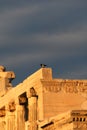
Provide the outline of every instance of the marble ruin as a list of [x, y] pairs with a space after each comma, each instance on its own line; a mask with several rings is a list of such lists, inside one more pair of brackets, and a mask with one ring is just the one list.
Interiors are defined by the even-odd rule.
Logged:
[[21, 83], [20, 82], [17, 86], [13, 87], [11, 82], [15, 77], [15, 76], [14, 72], [10, 71], [6, 71], [5, 67], [1, 66], [0, 67], [0, 130], [87, 130], [87, 80], [82, 80], [58, 79], [52, 77], [52, 69], [47, 67], [42, 67], [33, 74], [31, 75]]

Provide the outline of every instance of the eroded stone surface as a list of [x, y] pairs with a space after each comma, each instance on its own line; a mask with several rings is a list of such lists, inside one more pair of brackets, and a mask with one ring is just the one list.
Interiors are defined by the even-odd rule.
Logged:
[[12, 87], [11, 80], [12, 80], [16, 77], [15, 76], [14, 72], [10, 71], [6, 71], [5, 67], [1, 66], [0, 67], [0, 130], [51, 130], [79, 130], [83, 130], [87, 129], [86, 122], [87, 124], [87, 118], [86, 120], [87, 112], [87, 80], [82, 80], [54, 79], [52, 76], [52, 69], [43, 67], [27, 78], [21, 83], [14, 87]]
[[0, 96], [4, 96], [9, 89], [13, 87], [12, 86], [11, 82], [15, 77], [15, 75], [13, 71], [5, 71], [5, 67], [4, 66], [0, 66]]

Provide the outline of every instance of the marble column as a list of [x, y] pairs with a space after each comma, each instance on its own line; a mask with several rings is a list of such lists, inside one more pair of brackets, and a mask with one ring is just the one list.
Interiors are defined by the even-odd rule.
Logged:
[[5, 107], [4, 107], [0, 109], [0, 130], [6, 130], [6, 124], [5, 120], [6, 112]]
[[15, 128], [15, 103], [16, 102], [12, 101], [10, 102], [7, 104], [6, 104], [5, 108], [6, 114], [5, 118], [6, 122], [6, 130], [14, 130]]
[[[37, 130], [37, 96], [34, 91], [35, 91], [34, 88], [31, 92], [30, 90], [30, 93], [28, 96], [28, 107], [29, 113], [28, 118], [30, 126], [29, 124], [29, 130]], [[31, 93], [32, 92], [33, 90], [33, 93]]]
[[9, 112], [9, 110], [6, 114], [6, 130], [14, 130], [15, 128], [15, 116], [14, 112]]
[[4, 121], [0, 122], [0, 130], [6, 130], [6, 123], [7, 122]]
[[15, 130], [25, 130], [25, 126], [24, 113], [24, 106], [20, 105], [16, 105], [16, 113], [15, 111], [16, 118], [15, 127], [16, 125]]

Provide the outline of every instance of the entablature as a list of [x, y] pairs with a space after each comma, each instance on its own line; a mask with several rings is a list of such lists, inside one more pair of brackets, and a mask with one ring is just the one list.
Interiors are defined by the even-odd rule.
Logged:
[[65, 80], [61, 79], [57, 79], [49, 80], [42, 80], [44, 79], [41, 80], [42, 86], [43, 86], [45, 91], [54, 92], [58, 92], [63, 91], [67, 93], [87, 93], [87, 80], [67, 80], [63, 79]]

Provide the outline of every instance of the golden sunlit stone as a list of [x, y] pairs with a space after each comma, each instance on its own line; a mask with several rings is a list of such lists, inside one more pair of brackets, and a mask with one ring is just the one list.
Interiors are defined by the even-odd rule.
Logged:
[[15, 77], [15, 76], [14, 72], [10, 71], [6, 71], [5, 67], [1, 66], [0, 67], [0, 130], [87, 130], [87, 80], [77, 80], [61, 79], [53, 78], [52, 75], [52, 68], [42, 67], [37, 71], [33, 74], [28, 77], [21, 83], [14, 87], [13, 87], [11, 82]]

